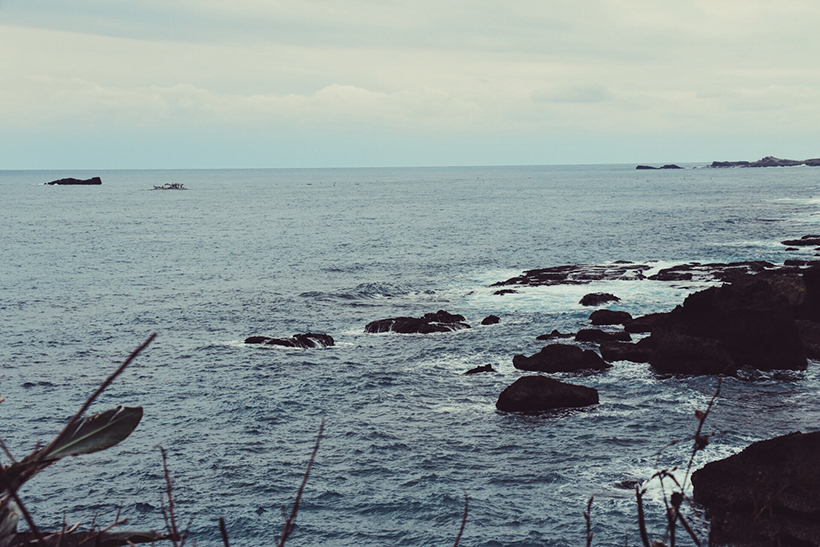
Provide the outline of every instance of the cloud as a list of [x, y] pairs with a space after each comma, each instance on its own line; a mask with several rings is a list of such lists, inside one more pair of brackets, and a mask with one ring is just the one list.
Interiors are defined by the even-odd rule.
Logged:
[[597, 85], [558, 85], [558, 86], [535, 88], [530, 94], [530, 99], [535, 102], [578, 103], [594, 103], [606, 101], [611, 99], [612, 95], [605, 87]]

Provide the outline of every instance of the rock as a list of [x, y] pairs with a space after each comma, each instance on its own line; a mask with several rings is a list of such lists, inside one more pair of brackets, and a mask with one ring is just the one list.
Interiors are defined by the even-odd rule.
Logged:
[[820, 360], [820, 323], [807, 320], [798, 320], [796, 322], [801, 340], [803, 343], [807, 357], [817, 360]]
[[615, 263], [604, 265], [567, 265], [526, 271], [519, 276], [491, 285], [493, 286], [516, 285], [523, 285], [540, 286], [588, 284], [594, 281], [615, 280], [635, 280], [644, 279], [643, 271], [650, 269], [648, 265], [635, 264], [619, 261]]
[[547, 372], [551, 373], [558, 372], [574, 372], [580, 370], [603, 370], [610, 367], [597, 353], [591, 350], [583, 350], [577, 346], [562, 344], [552, 344], [544, 347], [537, 353], [529, 357], [522, 355], [514, 355], [513, 360], [514, 367], [521, 370]]
[[820, 266], [814, 264], [811, 268], [804, 272], [802, 277], [805, 289], [805, 294], [801, 311], [801, 317], [820, 323]]
[[244, 343], [249, 344], [274, 345], [287, 347], [304, 348], [329, 347], [336, 345], [331, 335], [314, 333], [306, 333], [304, 334], [297, 334], [290, 338], [275, 338], [260, 336], [252, 336], [245, 339]]
[[644, 165], [639, 165], [635, 168], [638, 170], [656, 170], [657, 168], [652, 166]]
[[814, 246], [820, 245], [820, 235], [805, 235], [799, 239], [791, 240], [787, 240], [780, 242], [784, 245], [793, 247]]
[[759, 160], [753, 162], [745, 161], [714, 161], [709, 167], [716, 168], [743, 167], [787, 167], [803, 165], [815, 166], [817, 164], [815, 159], [805, 160], [802, 161], [777, 158], [772, 156], [767, 156]]
[[500, 318], [497, 316], [493, 315], [489, 315], [481, 321], [482, 326], [483, 325], [490, 325], [497, 324], [500, 322]]
[[637, 343], [610, 341], [601, 343], [599, 348], [602, 357], [606, 362], [617, 361], [627, 361], [639, 363], [648, 363], [653, 355], [653, 351], [652, 344], [647, 337]]
[[[714, 366], [726, 360], [710, 343], [691, 341], [691, 337], [714, 341], [731, 356], [735, 368], [747, 366], [764, 370], [801, 370], [806, 368], [806, 356], [797, 328], [793, 309], [784, 298], [780, 297], [766, 281], [759, 279], [749, 282], [728, 284], [721, 287], [714, 287], [692, 294], [653, 328], [651, 336], [662, 355], [669, 355], [670, 349], [665, 345], [672, 344], [690, 352], [690, 357], [709, 354]], [[680, 370], [684, 374], [698, 373]], [[655, 359], [649, 362], [655, 366]], [[663, 367], [666, 372], [673, 372]]]
[[465, 318], [461, 315], [454, 315], [442, 310], [435, 313], [429, 313], [420, 318], [404, 317], [391, 318], [375, 321], [366, 325], [365, 333], [373, 333], [394, 332], [404, 334], [425, 334], [439, 332], [449, 332], [467, 328], [471, 326], [464, 322]]
[[583, 296], [579, 303], [584, 306], [598, 306], [610, 302], [615, 302], [620, 301], [620, 298], [612, 294], [608, 293], [590, 293]]
[[598, 392], [593, 388], [564, 383], [554, 379], [542, 376], [526, 376], [519, 379], [502, 391], [498, 398], [496, 405], [497, 410], [512, 412], [536, 412], [559, 408], [578, 407], [590, 406], [599, 403]]
[[469, 370], [464, 373], [465, 375], [474, 374], [485, 372], [496, 372], [494, 368], [493, 368], [491, 364], [487, 364], [485, 365], [479, 366]]
[[624, 330], [631, 333], [650, 333], [654, 325], [655, 325], [669, 314], [665, 313], [654, 313], [638, 317], [629, 322], [624, 325]]
[[784, 545], [800, 546], [820, 545], [820, 468], [820, 432], [804, 434], [798, 432], [752, 444], [740, 453], [722, 460], [709, 463], [694, 473], [692, 479], [694, 501], [706, 507], [711, 523], [710, 545], [740, 545], [750, 547]]
[[666, 164], [659, 168], [662, 169], [683, 169], [683, 168], [675, 164]]
[[89, 179], [85, 179], [67, 178], [46, 182], [45, 185], [102, 185], [101, 177], [94, 177]]
[[499, 295], [514, 294], [519, 292], [513, 289], [502, 289], [494, 292], [493, 295]]
[[541, 341], [550, 340], [556, 338], [571, 338], [575, 336], [574, 333], [562, 333], [555, 329], [548, 334], [544, 334], [540, 335], [535, 339]]
[[631, 335], [627, 332], [606, 332], [599, 329], [580, 329], [575, 337], [575, 341], [586, 342], [622, 341], [631, 341]]
[[735, 375], [738, 368], [729, 353], [719, 341], [707, 338], [694, 337], [680, 334], [674, 331], [653, 332], [652, 336], [648, 339], [655, 347], [649, 358], [650, 365], [658, 372], [666, 374], [697, 375]]
[[605, 309], [601, 309], [593, 312], [589, 318], [593, 325], [623, 325], [633, 320], [632, 317], [629, 313], [622, 311], [617, 311]]

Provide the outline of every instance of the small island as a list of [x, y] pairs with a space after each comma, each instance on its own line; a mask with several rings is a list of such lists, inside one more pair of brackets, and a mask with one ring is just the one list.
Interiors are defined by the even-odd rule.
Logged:
[[88, 179], [65, 178], [52, 181], [44, 183], [46, 185], [102, 185], [101, 177], [93, 177]]

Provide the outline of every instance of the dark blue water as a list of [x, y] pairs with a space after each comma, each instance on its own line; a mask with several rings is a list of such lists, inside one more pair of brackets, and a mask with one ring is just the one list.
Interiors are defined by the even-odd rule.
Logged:
[[[534, 417], [498, 413], [493, 406], [500, 391], [522, 375], [511, 366], [514, 353], [532, 354], [542, 346], [534, 337], [555, 328], [573, 331], [585, 325], [589, 310], [577, 304], [585, 292], [613, 291], [632, 315], [669, 309], [702, 286], [648, 281], [602, 282], [584, 286], [527, 288], [514, 295], [494, 296], [489, 285], [531, 268], [626, 259], [661, 267], [672, 263], [810, 257], [813, 250], [787, 253], [778, 241], [820, 231], [820, 171], [810, 168], [639, 172], [628, 166], [482, 168], [58, 172], [0, 172], [0, 395], [0, 434], [17, 458], [53, 436], [103, 379], [154, 330], [160, 337], [93, 407], [97, 412], [118, 404], [145, 406], [145, 419], [129, 439], [113, 450], [63, 461], [40, 474], [21, 492], [43, 528], [58, 528], [63, 520], [110, 523], [120, 506], [130, 529], [164, 528], [159, 508], [163, 482], [158, 444], [168, 449], [178, 510], [201, 546], [221, 545], [215, 520], [224, 515], [233, 545], [271, 543], [282, 527], [281, 507], [290, 507], [323, 417], [327, 428], [289, 545], [452, 545], [468, 494], [470, 510], [462, 546], [563, 546], [583, 543], [585, 502], [592, 494], [595, 545], [638, 544], [633, 493], [615, 487], [619, 481], [646, 479], [658, 469], [687, 462], [687, 446], [663, 447], [694, 432], [693, 410], [704, 407], [715, 389], [715, 378], [661, 379], [645, 365], [620, 362], [604, 374], [557, 376], [600, 390], [600, 406]], [[728, 381], [706, 429], [724, 432], [696, 461], [698, 465], [738, 451], [752, 441], [796, 430], [820, 428], [817, 364], [805, 372]], [[366, 322], [396, 315], [418, 315], [440, 309], [464, 315], [475, 328], [451, 334], [422, 336], [364, 335]], [[247, 347], [240, 342], [249, 335], [285, 336], [308, 331], [331, 333], [338, 345], [321, 351]], [[56, 177], [102, 175], [100, 187], [41, 186]], [[659, 490], [652, 489], [648, 501], [651, 522], [660, 529]], [[499, 373], [464, 377], [466, 369], [491, 362]], [[147, 190], [165, 182], [183, 182], [188, 192]], [[501, 324], [482, 328], [480, 320], [491, 313], [501, 316]]]

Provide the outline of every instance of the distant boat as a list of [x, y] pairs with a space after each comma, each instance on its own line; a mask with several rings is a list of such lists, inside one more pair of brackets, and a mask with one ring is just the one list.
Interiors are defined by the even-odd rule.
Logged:
[[187, 190], [182, 183], [167, 183], [161, 186], [155, 185], [152, 190]]

